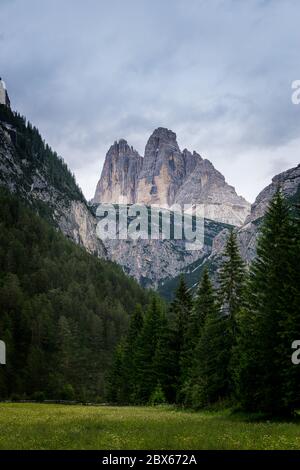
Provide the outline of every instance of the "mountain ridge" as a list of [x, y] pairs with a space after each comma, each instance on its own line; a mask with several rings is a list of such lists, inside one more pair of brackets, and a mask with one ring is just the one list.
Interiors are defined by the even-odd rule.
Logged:
[[76, 243], [85, 247], [88, 252], [102, 258], [106, 258], [106, 251], [102, 241], [96, 237], [96, 220], [73, 176], [64, 162], [42, 139], [38, 130], [34, 127], [21, 116], [0, 104], [0, 185], [6, 187], [11, 192], [19, 196], [38, 212], [48, 219], [55, 227], [59, 229], [70, 239]]
[[[111, 146], [106, 156], [101, 175], [92, 203], [132, 203], [155, 204], [164, 208], [169, 208], [176, 204], [204, 204], [206, 218], [232, 225], [242, 225], [250, 211], [250, 204], [242, 196], [238, 196], [234, 188], [227, 183], [224, 177], [209, 160], [203, 159], [201, 155], [195, 151], [191, 152], [186, 149], [180, 150], [175, 133], [167, 128], [159, 127], [150, 136], [145, 147], [144, 158], [123, 139]], [[122, 158], [115, 154], [116, 145], [120, 145], [120, 142], [125, 142], [127, 147], [123, 146]], [[127, 162], [131, 162], [130, 167]]]

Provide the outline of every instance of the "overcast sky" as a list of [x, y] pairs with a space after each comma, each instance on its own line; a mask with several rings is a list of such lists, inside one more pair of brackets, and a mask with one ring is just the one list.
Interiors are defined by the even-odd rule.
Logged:
[[237, 191], [251, 202], [274, 175], [300, 162], [300, 107], [291, 102], [291, 82], [300, 78], [300, 0], [83, 0], [0, 0], [0, 76], [5, 79], [13, 106], [39, 128], [44, 138], [67, 162], [88, 199], [93, 196], [107, 149], [116, 140], [123, 137], [142, 154], [148, 137], [157, 126], [167, 127], [176, 132], [180, 147], [198, 151], [202, 156], [210, 159]]

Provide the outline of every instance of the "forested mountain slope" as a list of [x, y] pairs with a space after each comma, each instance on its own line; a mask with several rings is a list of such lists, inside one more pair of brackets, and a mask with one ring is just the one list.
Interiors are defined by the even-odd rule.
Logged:
[[20, 398], [32, 398], [39, 397], [67, 399], [103, 399], [106, 385], [106, 377], [111, 361], [112, 353], [116, 344], [126, 330], [129, 317], [138, 302], [143, 306], [147, 303], [149, 294], [140, 288], [136, 282], [125, 276], [120, 268], [112, 263], [98, 259], [68, 240], [64, 236], [22, 203], [19, 198], [10, 194], [7, 190], [1, 189], [0, 194], [0, 338], [5, 341], [7, 349], [7, 365], [0, 368], [0, 398], [8, 398], [16, 395]]

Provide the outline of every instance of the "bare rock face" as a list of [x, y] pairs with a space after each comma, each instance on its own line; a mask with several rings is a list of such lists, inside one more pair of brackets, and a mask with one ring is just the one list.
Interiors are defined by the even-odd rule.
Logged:
[[163, 128], [158, 128], [153, 133], [149, 139], [145, 149], [145, 155], [141, 172], [140, 172], [138, 181], [137, 200], [138, 203], [157, 204], [162, 207], [170, 207], [174, 202], [175, 196], [185, 177], [185, 170], [184, 159], [176, 140], [176, 134], [170, 130]]
[[123, 140], [114, 144], [107, 154], [100, 180], [97, 186], [94, 203], [134, 203], [155, 204], [161, 207], [169, 208], [174, 204], [205, 204], [205, 217], [213, 220], [232, 225], [239, 226], [243, 224], [250, 211], [250, 204], [243, 198], [237, 195], [234, 188], [226, 183], [224, 176], [214, 168], [211, 162], [203, 158], [196, 152], [191, 153], [186, 148], [181, 152], [176, 139], [176, 134], [170, 130], [160, 127], [153, 132], [146, 145], [144, 159]]
[[187, 266], [196, 260], [205, 257], [209, 249], [206, 245], [203, 250], [187, 251], [183, 241], [167, 240], [138, 240], [134, 241], [120, 240], [106, 240], [105, 244], [107, 251], [108, 258], [116, 262], [121, 265], [126, 273], [136, 279], [143, 287], [152, 288], [157, 288], [160, 282], [164, 279], [169, 279], [174, 277]]
[[106, 258], [106, 250], [101, 240], [96, 237], [96, 226], [97, 220], [80, 194], [78, 193], [75, 199], [66, 196], [64, 191], [53, 185], [50, 181], [48, 170], [42, 162], [37, 158], [35, 164], [25, 158], [21, 159], [18, 153], [18, 149], [12, 139], [11, 133], [7, 131], [7, 126], [0, 122], [0, 185], [5, 187], [11, 192], [19, 195], [31, 205], [35, 207], [37, 203], [43, 203], [54, 223], [69, 239], [82, 246], [90, 253], [102, 258]]
[[[279, 187], [285, 196], [294, 203], [299, 205], [300, 201], [300, 164], [298, 166], [283, 172], [273, 178], [271, 184], [261, 191], [251, 208], [251, 212], [244, 224], [240, 227], [235, 229], [237, 233], [237, 239], [241, 255], [248, 266], [256, 257], [256, 248], [263, 219], [269, 204]], [[223, 254], [228, 236], [230, 232], [230, 228], [226, 227], [218, 231], [212, 239], [212, 246], [207, 255], [183, 268], [182, 272], [189, 287], [195, 288], [205, 266], [208, 268], [212, 276], [214, 284], [218, 286], [218, 275], [223, 259]], [[178, 274], [177, 277], [167, 281], [159, 286], [160, 293], [167, 298], [172, 298], [168, 293], [173, 291], [178, 282]], [[198, 273], [195, 281], [194, 272]]]
[[101, 177], [97, 186], [94, 198], [92, 202], [95, 203], [103, 202], [107, 203], [111, 202], [128, 203], [134, 203], [136, 199], [137, 180], [142, 164], [143, 159], [133, 148], [129, 146], [126, 140], [122, 139], [118, 142], [115, 142], [108, 151], [103, 168]]
[[224, 176], [218, 171], [214, 167], [210, 161], [199, 156], [196, 161], [195, 169], [187, 176], [181, 187], [175, 197], [175, 203], [181, 204], [204, 204], [205, 208], [205, 217], [209, 219], [214, 220], [233, 225], [241, 225], [249, 213], [250, 205], [243, 197], [237, 195], [234, 188], [226, 183]]
[[299, 195], [300, 175], [300, 164], [298, 166], [287, 170], [273, 177], [271, 184], [269, 185], [260, 192], [251, 208], [251, 211], [244, 224], [238, 231], [238, 238], [242, 256], [248, 264], [256, 257], [256, 244], [259, 233], [259, 229], [262, 219], [265, 214], [269, 204], [279, 187], [287, 199], [294, 197], [298, 193]]
[[258, 219], [262, 217], [265, 213], [268, 205], [278, 189], [279, 187], [284, 195], [288, 198], [292, 197], [297, 191], [300, 183], [300, 164], [298, 166], [287, 170], [273, 177], [271, 184], [269, 185], [260, 192], [251, 208], [251, 211], [245, 223], [253, 222]]
[[96, 237], [96, 230], [97, 220], [87, 208], [86, 205], [79, 201], [71, 201], [70, 204], [61, 211], [56, 211], [55, 214], [60, 230], [70, 239], [79, 245], [83, 246], [89, 253], [101, 258], [106, 258], [107, 253], [102, 242]]

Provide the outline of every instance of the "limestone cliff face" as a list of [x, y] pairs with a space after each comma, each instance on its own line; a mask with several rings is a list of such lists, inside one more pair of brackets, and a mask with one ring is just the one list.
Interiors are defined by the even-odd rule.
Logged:
[[238, 232], [238, 238], [242, 255], [246, 262], [251, 262], [256, 255], [256, 243], [259, 233], [259, 229], [262, 217], [264, 216], [269, 204], [279, 187], [284, 195], [289, 199], [293, 197], [297, 194], [299, 194], [300, 182], [300, 164], [298, 166], [287, 170], [275, 176], [272, 180], [271, 184], [262, 190], [257, 197], [254, 203], [251, 207], [251, 211], [245, 222]]
[[142, 164], [143, 159], [133, 148], [129, 146], [126, 140], [122, 139], [118, 142], [116, 142], [111, 147], [107, 153], [101, 176], [101, 177], [97, 186], [94, 198], [92, 202], [95, 203], [103, 202], [108, 203], [112, 202], [127, 203], [134, 203], [136, 199], [137, 180]]
[[[84, 199], [79, 190], [74, 183], [71, 189], [74, 195], [74, 199], [62, 189], [52, 183], [47, 166], [38, 155], [33, 156], [31, 155], [20, 157], [19, 148], [12, 136], [11, 127], [8, 132], [6, 123], [0, 122], [0, 185], [6, 187], [11, 193], [16, 193], [29, 204], [36, 207], [42, 203], [44, 211], [47, 207], [48, 218], [50, 217], [57, 228], [58, 228], [69, 238], [76, 243], [82, 246], [90, 253], [102, 258], [106, 258], [106, 250], [101, 240], [97, 238], [95, 229], [97, 221]], [[17, 137], [21, 139], [21, 133]]]
[[[260, 232], [260, 227], [269, 204], [278, 188], [280, 188], [285, 196], [290, 200], [299, 205], [300, 201], [300, 165], [281, 173], [273, 178], [271, 184], [260, 192], [251, 208], [251, 212], [242, 226], [237, 229], [237, 238], [242, 258], [248, 265], [253, 261], [256, 256], [256, 250], [257, 242]], [[209, 252], [205, 255], [189, 265], [184, 267], [182, 272], [189, 287], [195, 288], [202, 271], [206, 265], [212, 274], [214, 282], [217, 285], [218, 274], [223, 260], [222, 255], [231, 228], [225, 228], [214, 235], [212, 242], [212, 246]], [[173, 291], [178, 282], [178, 276], [160, 285], [160, 293], [169, 299], [169, 292]], [[193, 276], [195, 271], [198, 276]]]
[[70, 204], [61, 211], [55, 211], [55, 217], [56, 215], [59, 228], [64, 234], [66, 236], [76, 243], [82, 246], [90, 253], [98, 257], [103, 258], [107, 258], [107, 252], [102, 242], [96, 237], [96, 229], [97, 221], [91, 212], [87, 209], [86, 205], [79, 201], [71, 201]]
[[226, 183], [224, 176], [218, 171], [217, 171], [208, 159], [197, 158], [195, 168], [187, 176], [184, 182], [175, 197], [175, 203], [181, 204], [194, 204], [192, 203], [204, 204], [205, 210], [205, 217], [212, 220], [217, 220], [221, 222], [236, 225], [241, 225], [249, 213], [250, 205], [243, 197], [237, 195], [234, 188]]
[[209, 219], [237, 226], [242, 225], [250, 211], [250, 204], [243, 198], [237, 195], [234, 188], [227, 184], [222, 174], [215, 169], [211, 162], [205, 160], [196, 152], [191, 153], [186, 148], [181, 152], [176, 139], [176, 134], [170, 130], [160, 127], [153, 132], [146, 145], [144, 158], [140, 157], [124, 140], [114, 144], [107, 154], [102, 173], [93, 202], [130, 203], [156, 204], [161, 207], [169, 208], [174, 204], [192, 204], [196, 203], [205, 205], [205, 216]]
[[[262, 190], [251, 207], [251, 211], [245, 222], [237, 231], [237, 236], [241, 254], [248, 265], [256, 256], [256, 249], [257, 239], [259, 235], [261, 222], [267, 210], [268, 206], [279, 187], [287, 199], [294, 197], [298, 193], [299, 195], [300, 183], [300, 164], [296, 167], [292, 168], [277, 175], [273, 178], [271, 184]], [[229, 232], [224, 231], [215, 238], [213, 246], [212, 256], [219, 256], [223, 250], [225, 245], [226, 239], [223, 235]]]
[[176, 140], [176, 134], [170, 130], [162, 128], [158, 128], [153, 133], [149, 139], [146, 146], [142, 169], [139, 175], [138, 181], [137, 198], [137, 203], [156, 204], [162, 207], [170, 207], [174, 202], [175, 196], [185, 177], [185, 170], [184, 159]]

